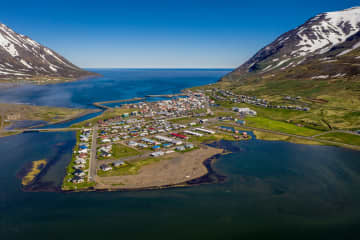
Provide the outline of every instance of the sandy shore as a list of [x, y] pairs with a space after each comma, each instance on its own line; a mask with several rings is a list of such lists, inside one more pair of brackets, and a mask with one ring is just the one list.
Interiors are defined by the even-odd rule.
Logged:
[[183, 153], [174, 153], [173, 155], [169, 155], [170, 159], [167, 159], [142, 167], [137, 175], [116, 176], [108, 177], [101, 177], [97, 176], [96, 179], [97, 184], [95, 188], [99, 190], [104, 189], [139, 189], [175, 185], [191, 180], [199, 178], [208, 173], [207, 169], [203, 163], [206, 160], [215, 155], [223, 152], [223, 149], [214, 148], [207, 146], [201, 146], [201, 148], [193, 151], [182, 154]]

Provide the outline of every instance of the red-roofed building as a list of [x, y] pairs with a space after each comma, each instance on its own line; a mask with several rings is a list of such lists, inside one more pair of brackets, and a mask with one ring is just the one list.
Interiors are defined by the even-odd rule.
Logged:
[[171, 133], [171, 135], [176, 137], [179, 138], [183, 139], [187, 139], [187, 136], [186, 136], [179, 134], [175, 133]]

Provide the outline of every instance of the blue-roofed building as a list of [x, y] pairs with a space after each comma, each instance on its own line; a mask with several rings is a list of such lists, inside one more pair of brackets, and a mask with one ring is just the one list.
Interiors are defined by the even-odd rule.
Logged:
[[151, 148], [153, 149], [160, 149], [161, 148], [160, 145], [156, 145]]
[[246, 123], [246, 121], [244, 120], [238, 120], [237, 123], [241, 125], [245, 125]]
[[163, 147], [167, 148], [172, 146], [172, 144], [170, 143], [165, 143], [167, 144], [163, 144]]

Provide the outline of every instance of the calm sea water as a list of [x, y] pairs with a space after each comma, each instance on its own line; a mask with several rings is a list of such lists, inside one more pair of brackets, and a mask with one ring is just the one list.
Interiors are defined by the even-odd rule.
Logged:
[[40, 86], [26, 85], [16, 88], [0, 89], [0, 102], [11, 102], [26, 103], [38, 105], [60, 106], [67, 107], [85, 107], [92, 108], [91, 102], [136, 98], [151, 94], [166, 94], [177, 93], [182, 89], [212, 83], [217, 81], [230, 70], [218, 70], [204, 69], [200, 70], [182, 69], [155, 69], [151, 70], [147, 69], [88, 69], [94, 71], [103, 75], [104, 77], [90, 79], [74, 82]]
[[[335, 147], [302, 145], [283, 142], [260, 141], [255, 139], [245, 142], [228, 142], [224, 141], [213, 144], [227, 149], [233, 153], [221, 157], [214, 165], [216, 171], [228, 177], [224, 183], [154, 191], [79, 193], [39, 192], [23, 192], [20, 187], [20, 181], [16, 176], [20, 169], [28, 162], [45, 158], [49, 161], [51, 166], [38, 182], [38, 186], [52, 188], [60, 184], [64, 169], [70, 159], [71, 149], [75, 142], [74, 132], [63, 133], [29, 133], [0, 139], [0, 239], [241, 239], [358, 239], [360, 229], [360, 152]], [[86, 106], [88, 100], [93, 101], [132, 97], [146, 94], [178, 92], [180, 88], [213, 82], [224, 73], [219, 71], [166, 71], [165, 76], [151, 71], [119, 71], [100, 71], [106, 77], [58, 85], [36, 87], [28, 86], [1, 92], [1, 99], [41, 104], [52, 95], [47, 93], [45, 89], [54, 89], [65, 94], [63, 99], [60, 94], [53, 105], [70, 106]], [[140, 82], [139, 86], [133, 85], [134, 90], [120, 90], [129, 87], [121, 82], [131, 83], [130, 78]], [[75, 88], [80, 85], [90, 85], [82, 92]], [[115, 95], [103, 95], [106, 88]], [[110, 81], [115, 85], [105, 87]], [[178, 74], [181, 81], [176, 81]], [[138, 75], [142, 80], [136, 80]]]

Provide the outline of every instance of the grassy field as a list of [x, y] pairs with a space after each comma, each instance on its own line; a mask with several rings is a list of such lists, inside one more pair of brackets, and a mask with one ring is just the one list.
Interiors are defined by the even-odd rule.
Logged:
[[[328, 118], [325, 116], [329, 112], [325, 112], [318, 109], [311, 109], [313, 110], [308, 112], [302, 111], [297, 111], [286, 109], [269, 108], [265, 108], [248, 104], [242, 103], [233, 103], [230, 101], [218, 101], [219, 107], [214, 111], [217, 116], [223, 116], [229, 115], [227, 116], [239, 117], [234, 113], [230, 114], [229, 110], [230, 111], [232, 107], [249, 107], [257, 112], [257, 116], [279, 121], [287, 121], [296, 124], [300, 124], [308, 128], [320, 130], [330, 130], [327, 124], [323, 120]], [[276, 97], [271, 97], [272, 100]], [[290, 106], [292, 104], [286, 103]], [[331, 121], [326, 120], [330, 123]]]
[[16, 120], [40, 120], [52, 123], [67, 120], [85, 113], [89, 111], [84, 109], [66, 108], [52, 107], [42, 106], [38, 106], [19, 104], [10, 104], [0, 103], [0, 111], [6, 120], [6, 116], [12, 117]]
[[[246, 104], [232, 103], [229, 99], [225, 101], [215, 101], [223, 108], [229, 108], [234, 106], [245, 107], [250, 107], [258, 112], [258, 116], [280, 121], [288, 121], [292, 123], [300, 124], [306, 127], [321, 130], [332, 130], [336, 129], [351, 130], [360, 129], [360, 82], [358, 76], [354, 76], [342, 78], [324, 79], [313, 80], [303, 77], [309, 74], [309, 66], [298, 66], [297, 72], [292, 72], [298, 77], [294, 78], [289, 77], [285, 71], [281, 71], [274, 75], [268, 76], [256, 75], [244, 75], [238, 76], [242, 81], [233, 80], [221, 81], [209, 86], [198, 87], [195, 89], [201, 89], [218, 88], [230, 90], [236, 94], [243, 95], [254, 96], [265, 99], [275, 105], [292, 105], [307, 106], [312, 109], [307, 112], [298, 111], [283, 109], [269, 109], [257, 106]], [[300, 100], [294, 101], [284, 100], [284, 96], [301, 96]], [[289, 72], [295, 70], [288, 68]]]
[[132, 156], [140, 154], [140, 152], [132, 148], [126, 146], [122, 144], [114, 144], [112, 148], [112, 154], [114, 158], [120, 158]]
[[[40, 121], [44, 121], [52, 124], [73, 119], [85, 114], [89, 113], [94, 110], [79, 109], [71, 108], [62, 108], [54, 107], [38, 106], [19, 104], [14, 104], [0, 103], [0, 132], [0, 137], [4, 137], [21, 133], [21, 131], [15, 132], [5, 132], [1, 131], [4, 128], [11, 125], [11, 121], [21, 121], [25, 120]], [[6, 120], [10, 119], [10, 121]]]
[[256, 127], [280, 132], [285, 133], [304, 136], [310, 136], [315, 135], [321, 133], [321, 131], [313, 129], [302, 127], [297, 126], [293, 124], [288, 123], [269, 119], [268, 118], [258, 117], [248, 117], [247, 116], [246, 121], [247, 126]]
[[169, 120], [169, 122], [179, 124], [187, 124], [191, 122], [196, 121], [196, 118], [188, 117], [184, 117], [180, 118], [174, 119]]
[[35, 178], [42, 170], [46, 166], [47, 162], [45, 159], [41, 159], [43, 160], [33, 161], [32, 163], [32, 167], [28, 173], [22, 178], [22, 185], [26, 186], [27, 185], [31, 183]]
[[[239, 140], [240, 139], [236, 139], [230, 134], [221, 133], [217, 132], [217, 133], [209, 135], [205, 135], [201, 137], [196, 136], [192, 136], [189, 138], [189, 142], [198, 143], [198, 144], [202, 143], [206, 143], [216, 141], [222, 140], [235, 141]], [[249, 138], [250, 140], [250, 137]]]
[[324, 144], [320, 142], [303, 139], [294, 137], [292, 137], [281, 135], [266, 132], [258, 131], [253, 131], [253, 132], [257, 139], [261, 140], [272, 141], [285, 141], [293, 143], [301, 144], [316, 145], [324, 145]]
[[16, 135], [22, 133], [22, 131], [8, 132], [2, 132], [0, 128], [0, 137], [5, 137], [13, 135]]
[[347, 144], [360, 146], [360, 136], [358, 135], [351, 134], [338, 132], [333, 132], [335, 133], [329, 133], [316, 137], [319, 139], [333, 141]]
[[151, 157], [143, 159], [142, 159], [135, 162], [126, 162], [126, 165], [117, 168], [113, 168], [113, 170], [104, 172], [106, 171], [98, 170], [97, 172], [98, 176], [103, 177], [114, 176], [133, 175], [137, 174], [141, 167], [166, 159], [167, 158], [162, 157], [158, 157], [154, 158], [155, 157]]
[[75, 184], [74, 184], [70, 182], [65, 182], [67, 183], [63, 183], [62, 190], [68, 191], [71, 190], [78, 190], [87, 189], [95, 186], [97, 184], [94, 182], [86, 182]]

